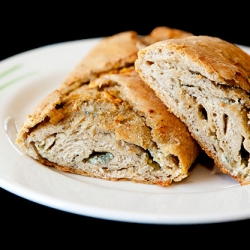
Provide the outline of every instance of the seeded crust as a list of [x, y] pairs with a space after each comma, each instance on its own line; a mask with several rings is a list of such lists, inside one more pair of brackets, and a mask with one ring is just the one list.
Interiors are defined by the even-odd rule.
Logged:
[[[116, 66], [117, 56], [110, 52], [110, 66], [108, 70], [105, 63], [98, 71], [85, 69], [90, 67], [87, 63], [82, 69], [85, 73], [81, 74], [81, 70], [82, 61], [70, 74], [66, 81], [37, 105], [34, 110], [27, 118], [17, 134], [16, 143], [24, 153], [45, 165], [54, 167], [62, 171], [114, 181], [125, 180], [163, 186], [168, 186], [173, 182], [178, 182], [187, 177], [190, 169], [200, 152], [200, 148], [188, 131], [186, 126], [175, 116], [171, 113], [155, 94], [141, 79], [134, 69], [133, 60], [130, 66], [124, 67], [124, 61], [120, 60], [120, 65]], [[100, 50], [96, 59], [92, 58], [93, 68], [98, 68], [93, 62], [102, 58], [107, 58], [106, 50]], [[124, 53], [124, 58], [131, 58]], [[99, 54], [104, 53], [105, 57]]]
[[249, 98], [250, 84], [250, 56], [237, 46], [221, 39], [216, 37], [202, 36], [191, 36], [186, 38], [166, 40], [158, 42], [140, 50], [138, 54], [138, 58], [135, 63], [135, 68], [144, 82], [154, 90], [156, 94], [170, 110], [186, 124], [193, 137], [207, 154], [212, 157], [223, 173], [231, 175], [234, 178], [242, 185], [250, 183], [250, 164], [249, 160], [250, 144], [249, 112], [250, 104]]

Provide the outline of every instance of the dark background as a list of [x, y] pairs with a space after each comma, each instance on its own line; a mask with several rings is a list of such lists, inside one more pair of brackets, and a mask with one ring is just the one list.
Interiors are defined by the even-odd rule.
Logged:
[[[126, 30], [134, 30], [143, 35], [148, 33], [156, 26], [167, 26], [188, 31], [196, 35], [204, 35], [217, 36], [230, 42], [243, 45], [250, 46], [249, 11], [245, 4], [238, 1], [230, 4], [215, 2], [178, 2], [172, 3], [156, 1], [147, 2], [129, 2], [123, 1], [111, 2], [81, 2], [77, 3], [69, 2], [54, 5], [37, 2], [28, 6], [12, 4], [1, 9], [0, 21], [1, 25], [0, 46], [0, 60], [4, 59], [19, 53], [43, 46], [68, 41], [107, 36]], [[0, 226], [2, 242], [24, 246], [32, 245], [37, 247], [43, 244], [49, 247], [52, 241], [56, 246], [68, 244], [72, 247], [76, 243], [83, 248], [100, 246], [108, 248], [113, 246], [135, 248], [148, 246], [157, 247], [193, 247], [198, 246], [203, 247], [208, 246], [217, 247], [219, 242], [224, 245], [236, 244], [236, 246], [244, 245], [250, 228], [250, 219], [220, 223], [185, 225], [164, 225], [142, 224], [112, 221], [82, 216], [61, 211], [32, 202], [0, 189]]]
[[188, 31], [196, 35], [204, 35], [217, 36], [230, 42], [246, 45], [250, 46], [249, 17], [249, 9], [242, 2], [222, 4], [202, 1], [195, 3], [175, 1], [175, 3], [164, 2], [154, 1], [148, 4], [139, 4], [135, 1], [131, 2], [120, 2], [112, 3], [91, 1], [93, 3], [83, 4], [61, 4], [57, 6], [51, 6], [36, 4], [36, 7], [28, 7], [13, 5], [15, 7], [14, 12], [2, 9], [0, 13], [1, 33], [0, 40], [1, 44], [0, 59], [28, 50], [50, 44], [67, 41], [112, 35], [121, 31], [134, 30], [143, 35], [149, 33], [154, 27], [163, 25]]

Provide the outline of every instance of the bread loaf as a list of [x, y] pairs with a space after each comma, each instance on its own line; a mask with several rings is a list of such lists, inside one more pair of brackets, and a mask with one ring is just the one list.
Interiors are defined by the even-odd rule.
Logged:
[[237, 180], [242, 185], [250, 183], [250, 164], [249, 160], [250, 146], [250, 101], [249, 97], [250, 91], [250, 56], [238, 46], [216, 37], [204, 36], [189, 36], [189, 37], [177, 39], [171, 39], [157, 42], [139, 51], [138, 58], [135, 63], [135, 68], [144, 82], [150, 86], [171, 112], [181, 119], [187, 126], [193, 137], [197, 141], [201, 147], [214, 161], [224, 174], [228, 174]]
[[146, 46], [134, 31], [122, 33], [103, 39], [72, 71], [63, 83], [54, 91], [42, 100], [34, 110], [27, 118], [17, 133], [16, 143], [24, 153], [45, 165], [54, 167], [60, 170], [76, 174], [110, 180], [127, 180], [141, 183], [156, 184], [162, 186], [168, 186], [173, 182], [178, 182], [187, 177], [191, 167], [200, 152], [200, 148], [196, 142], [191, 136], [186, 126], [177, 117], [173, 115], [148, 86], [143, 82], [135, 71], [133, 66], [139, 49]]

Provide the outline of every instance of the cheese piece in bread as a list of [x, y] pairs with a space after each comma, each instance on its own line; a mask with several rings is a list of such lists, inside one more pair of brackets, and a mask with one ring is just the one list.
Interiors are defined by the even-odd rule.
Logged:
[[193, 137], [210, 157], [214, 160], [223, 173], [228, 174], [234, 178], [242, 185], [250, 183], [250, 163], [249, 159], [250, 149], [250, 101], [249, 97], [250, 93], [250, 56], [238, 46], [216, 37], [204, 36], [191, 36], [186, 38], [172, 39], [157, 42], [139, 51], [138, 58], [135, 63], [135, 67], [143, 81], [151, 87], [157, 95], [170, 110], [186, 124]]

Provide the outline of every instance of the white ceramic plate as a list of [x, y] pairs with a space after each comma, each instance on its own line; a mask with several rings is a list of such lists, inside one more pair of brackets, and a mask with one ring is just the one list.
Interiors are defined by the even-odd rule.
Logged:
[[[0, 62], [0, 182], [2, 188], [24, 198], [53, 208], [72, 213], [98, 218], [126, 222], [164, 224], [186, 224], [209, 223], [232, 221], [250, 218], [250, 185], [240, 186], [235, 180], [219, 171], [216, 166], [209, 168], [201, 164], [197, 164], [187, 179], [177, 184], [173, 184], [169, 187], [162, 187], [154, 185], [140, 184], [125, 181], [115, 182], [63, 173], [51, 168], [46, 167], [36, 162], [32, 159], [22, 154], [14, 144], [16, 132], [28, 114], [38, 102], [59, 85], [82, 58], [100, 39], [98, 38], [63, 43], [47, 46], [16, 55]], [[250, 48], [241, 46], [245, 50], [250, 54]]]

